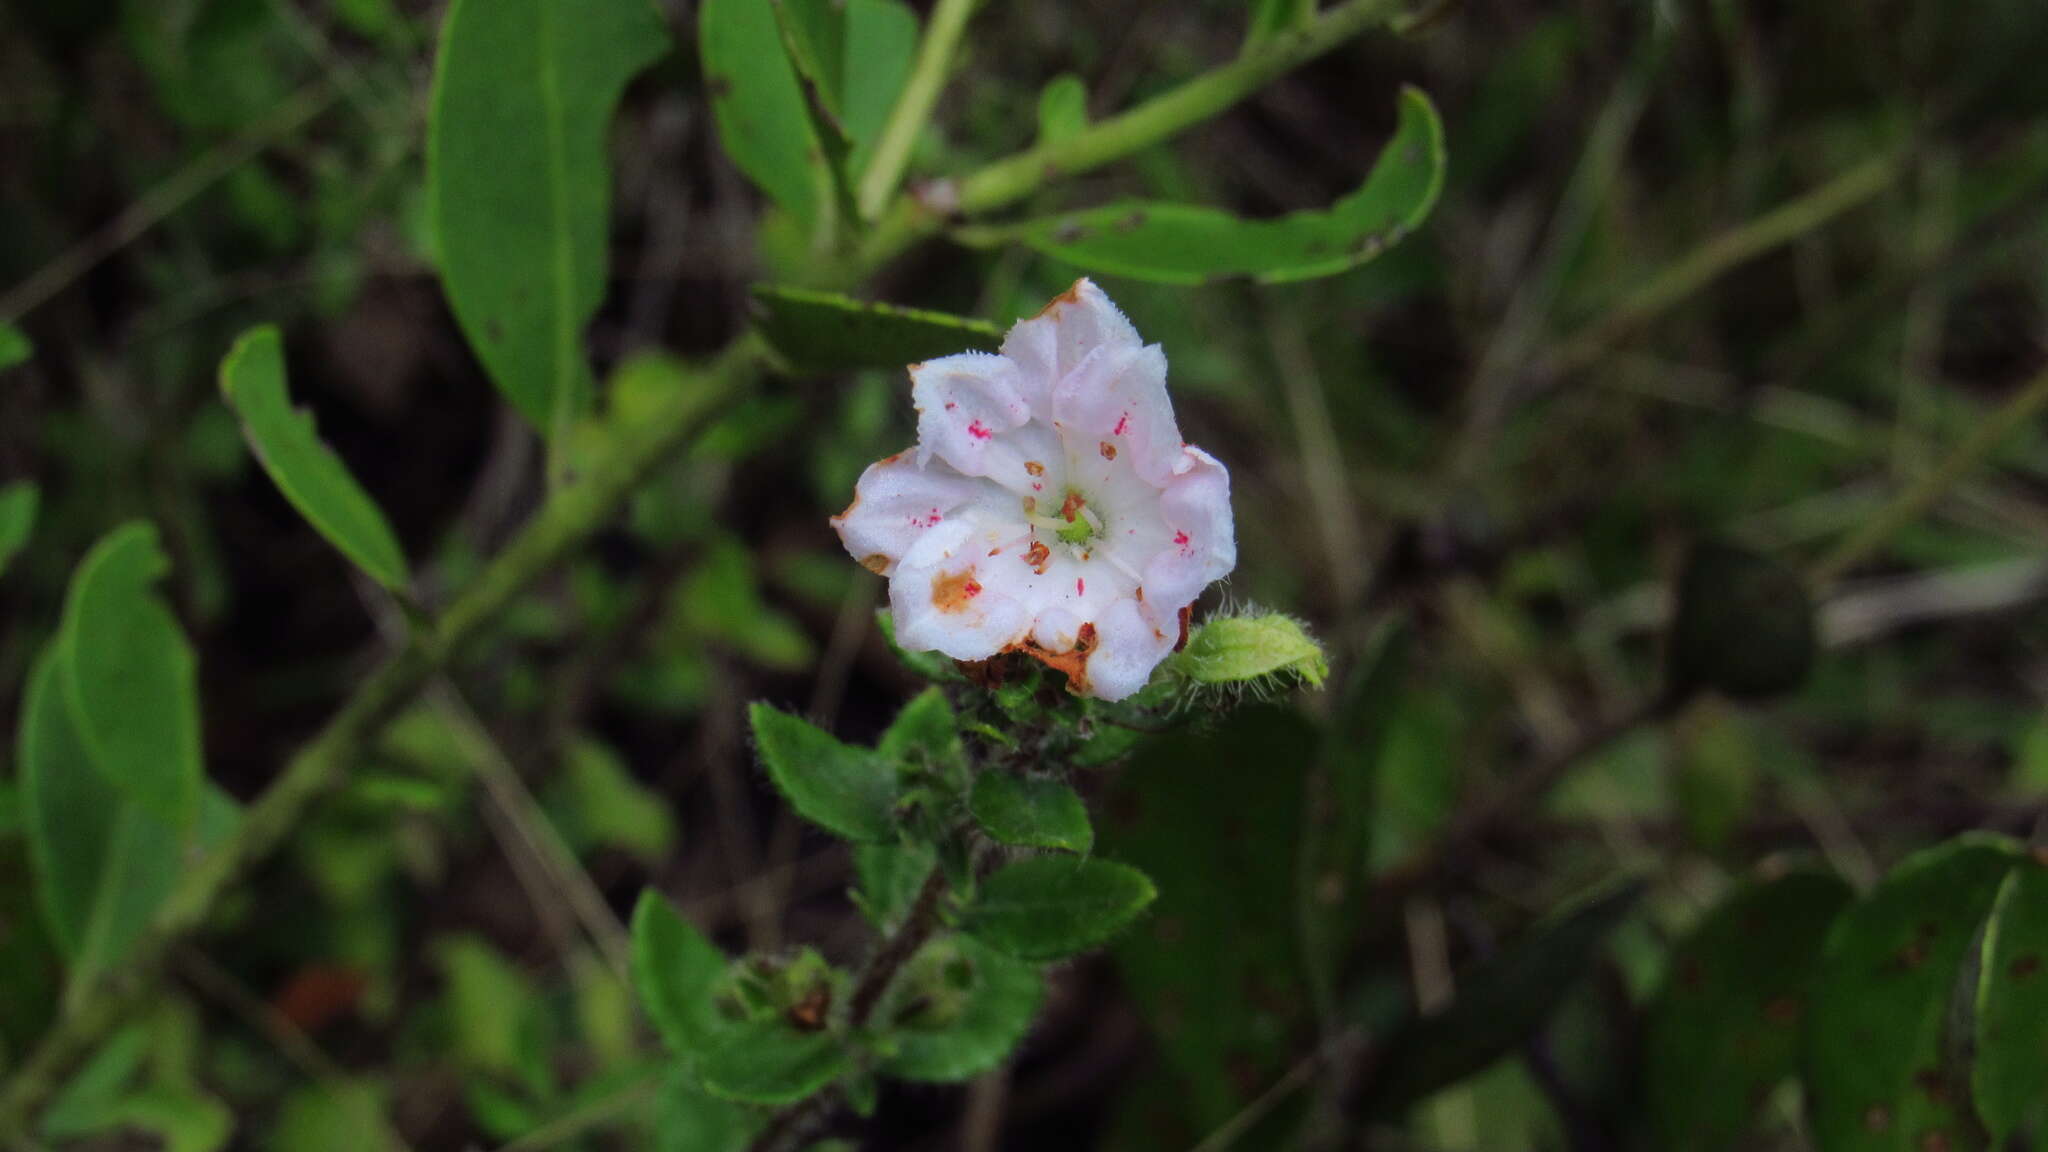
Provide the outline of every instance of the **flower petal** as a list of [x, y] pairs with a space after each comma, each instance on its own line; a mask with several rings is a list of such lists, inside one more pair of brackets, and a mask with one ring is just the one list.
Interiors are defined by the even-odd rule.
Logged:
[[906, 450], [868, 466], [857, 482], [853, 503], [830, 521], [850, 555], [876, 573], [888, 576], [921, 536], [967, 507], [997, 499], [1007, 502], [1009, 498], [993, 485], [958, 473], [941, 461], [921, 469]]
[[1167, 360], [1158, 345], [1100, 349], [1060, 380], [1053, 393], [1053, 418], [1072, 461], [1102, 454], [1104, 444], [1127, 458], [1138, 476], [1155, 487], [1163, 487], [1179, 462], [1182, 443], [1166, 388]]
[[1010, 437], [1031, 422], [1031, 409], [1017, 390], [1020, 374], [1008, 359], [993, 354], [968, 352], [927, 361], [910, 368], [913, 401], [918, 411], [918, 460], [922, 466], [935, 455], [965, 475], [995, 477], [1010, 485], [1025, 475], [1023, 465], [1029, 446], [1010, 442]]
[[891, 607], [899, 645], [910, 651], [937, 651], [958, 660], [982, 660], [993, 656], [1027, 636], [1033, 615], [1029, 608], [1009, 593], [986, 566], [993, 563], [984, 542], [1001, 529], [977, 524], [963, 518], [947, 521], [921, 536], [903, 557], [890, 581]]
[[1187, 446], [1180, 465], [1182, 471], [1167, 484], [1160, 500], [1160, 513], [1173, 534], [1167, 546], [1152, 557], [1142, 570], [1146, 612], [1157, 625], [1178, 617], [1179, 610], [1192, 602], [1208, 584], [1229, 574], [1235, 566], [1236, 555], [1228, 473], [1222, 464], [1201, 449]]
[[1178, 621], [1169, 629], [1158, 628], [1145, 618], [1134, 601], [1126, 599], [1116, 602], [1095, 621], [1096, 647], [1086, 663], [1086, 693], [1107, 701], [1121, 700], [1143, 688], [1159, 663], [1169, 655], [1179, 638]]
[[1050, 421], [1052, 389], [1098, 348], [1137, 348], [1142, 342], [1131, 324], [1095, 283], [1083, 277], [1044, 308], [1036, 317], [1015, 323], [1002, 344], [1001, 353], [1017, 365], [1023, 382], [1019, 387], [1038, 420]]

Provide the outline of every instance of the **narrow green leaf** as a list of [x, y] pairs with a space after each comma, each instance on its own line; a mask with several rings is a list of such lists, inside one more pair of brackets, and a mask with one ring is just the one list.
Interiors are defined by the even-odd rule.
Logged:
[[145, 522], [132, 522], [109, 533], [88, 554], [73, 575], [60, 626], [58, 666], [82, 744], [102, 777], [175, 828], [187, 826], [196, 814], [203, 777], [195, 657], [175, 618], [152, 590], [170, 564], [159, 547], [155, 527]]
[[2015, 1133], [2029, 1128], [2038, 1134], [2048, 1127], [2048, 970], [2048, 868], [2031, 859], [2013, 870], [2003, 883], [1990, 917], [1976, 997], [1974, 1100], [1996, 1148], [2010, 1147]]
[[870, 154], [911, 71], [919, 34], [919, 23], [915, 12], [901, 0], [846, 0], [842, 102], [842, 119], [853, 146], [847, 161], [847, 172], [854, 178], [865, 169]]
[[776, 17], [781, 39], [797, 79], [803, 108], [820, 155], [810, 165], [821, 203], [830, 201], [832, 225], [855, 218], [854, 191], [848, 175], [848, 160], [854, 145], [843, 122], [840, 97], [845, 67], [845, 11], [836, 0], [772, 0], [770, 5]]
[[801, 815], [836, 835], [858, 842], [887, 842], [895, 836], [892, 816], [897, 785], [893, 769], [881, 756], [867, 749], [846, 745], [803, 719], [758, 702], [750, 708], [749, 715], [759, 754], [777, 788]]
[[708, 1095], [693, 1067], [678, 1063], [664, 1074], [654, 1112], [654, 1146], [657, 1152], [744, 1152], [765, 1121], [764, 1114], [746, 1105]]
[[39, 508], [39, 488], [31, 481], [18, 481], [0, 488], [0, 574], [4, 574], [13, 559], [31, 538]]
[[1139, 916], [1157, 895], [1151, 880], [1134, 868], [1104, 860], [1048, 855], [1025, 859], [1006, 866], [984, 881], [966, 918], [965, 928], [988, 944], [1023, 960], [1046, 961], [1061, 959], [1105, 943]]
[[33, 347], [26, 335], [13, 325], [0, 323], [0, 372], [29, 361], [33, 354]]
[[753, 288], [758, 328], [779, 353], [801, 369], [824, 373], [862, 368], [899, 369], [921, 361], [966, 350], [995, 351], [1001, 344], [1003, 332], [992, 324], [936, 312], [858, 301], [840, 294], [778, 285], [757, 285]]
[[723, 147], [735, 164], [781, 208], [808, 227], [819, 218], [822, 152], [810, 125], [796, 71], [787, 58], [773, 6], [763, 0], [704, 0], [699, 13], [699, 42], [705, 79]]
[[1411, 1017], [1387, 1037], [1376, 1067], [1381, 1071], [1365, 1088], [1364, 1111], [1374, 1115], [1393, 1115], [1412, 1103], [1479, 1072], [1515, 1048], [1546, 1021], [1590, 965], [1612, 931], [1629, 914], [1641, 892], [1640, 884], [1623, 884], [1537, 926], [1525, 938], [1456, 980], [1457, 998], [1438, 1015]]
[[1965, 1091], [1946, 1061], [1948, 1014], [1964, 963], [2004, 880], [2022, 855], [2017, 843], [2002, 837], [1969, 835], [1913, 855], [1891, 872], [1866, 898], [1843, 913], [1832, 926], [1815, 980], [1812, 1009], [1801, 1041], [1801, 1065], [1808, 1096], [1813, 1139], [1820, 1152], [1914, 1152], [1932, 1146], [1967, 1147], [1969, 1120], [1957, 1110]]
[[1269, 283], [1337, 274], [1374, 258], [1418, 228], [1432, 209], [1442, 186], [1446, 163], [1442, 124], [1426, 95], [1411, 88], [1403, 90], [1398, 128], [1361, 187], [1326, 210], [1302, 211], [1272, 220], [1248, 220], [1214, 208], [1172, 203], [1129, 201], [986, 230], [982, 235], [1019, 241], [1040, 252], [1096, 272], [1164, 283], [1198, 284], [1231, 277], [1250, 277]]
[[1037, 112], [1039, 145], [1055, 143], [1071, 138], [1086, 129], [1089, 121], [1087, 106], [1088, 93], [1084, 81], [1074, 73], [1063, 73], [1047, 83], [1041, 92]]
[[1831, 872], [1801, 871], [1744, 884], [1714, 908], [1672, 953], [1664, 985], [1649, 1010], [1644, 1045], [1644, 1079], [1651, 1146], [1666, 1152], [1715, 1152], [1744, 1146], [1757, 1105], [1794, 1072], [1800, 1022], [1808, 1011], [1809, 982], [1835, 915], [1853, 899], [1851, 889]]
[[1788, 691], [1802, 682], [1815, 656], [1817, 639], [1812, 600], [1800, 575], [1769, 557], [1729, 545], [1707, 541], [1693, 550], [1678, 583], [1669, 650], [1670, 678], [1675, 689], [1710, 688], [1737, 699], [1762, 699]]
[[400, 545], [374, 500], [360, 486], [337, 455], [320, 440], [310, 413], [290, 407], [281, 335], [277, 328], [265, 325], [242, 335], [221, 365], [220, 386], [225, 402], [238, 413], [253, 453], [286, 498], [317, 531], [361, 569], [389, 590], [402, 591], [409, 582], [407, 565]]
[[1299, 28], [1313, 21], [1317, 11], [1317, 0], [1253, 0], [1251, 15], [1244, 46], [1249, 49], [1263, 43], [1276, 35]]
[[[648, 0], [457, 0], [449, 6], [436, 66], [429, 121], [428, 201], [444, 288], [463, 331], [499, 389], [527, 419], [550, 436], [567, 431], [588, 400], [590, 374], [581, 334], [602, 298], [607, 267], [610, 188], [606, 148], [609, 124], [626, 82], [668, 50], [666, 27]], [[773, 17], [762, 2], [726, 5], [757, 9], [773, 34]]]
[[1258, 616], [1220, 617], [1207, 622], [1191, 636], [1183, 649], [1170, 657], [1170, 669], [1196, 683], [1219, 684], [1244, 683], [1279, 676], [1319, 687], [1329, 672], [1322, 648], [1297, 620], [1275, 613]]
[[778, 1106], [800, 1101], [839, 1078], [850, 1066], [849, 1056], [837, 1037], [826, 1031], [801, 1032], [780, 1021], [769, 1020], [737, 1025], [700, 1062], [697, 1069], [707, 1090], [721, 1098], [748, 1103]]
[[911, 961], [878, 1015], [888, 1053], [880, 1070], [893, 1078], [945, 1084], [969, 1079], [999, 1064], [1028, 1033], [1043, 1000], [1044, 980], [1038, 966], [1006, 955], [968, 936], [953, 935], [931, 942]]
[[1071, 788], [1051, 778], [1028, 778], [998, 769], [987, 769], [975, 779], [969, 799], [969, 809], [979, 825], [994, 839], [1005, 844], [1061, 849], [1085, 855], [1093, 847], [1093, 831], [1084, 802]]
[[630, 929], [632, 977], [643, 1007], [667, 1047], [678, 1055], [699, 1056], [711, 1049], [728, 1024], [717, 1013], [715, 994], [727, 968], [726, 956], [651, 888], [643, 892], [635, 908]]

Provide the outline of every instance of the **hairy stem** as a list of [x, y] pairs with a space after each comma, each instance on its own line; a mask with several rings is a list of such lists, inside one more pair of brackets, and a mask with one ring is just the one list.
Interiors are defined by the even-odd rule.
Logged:
[[971, 16], [980, 0], [938, 0], [921, 40], [913, 68], [883, 128], [865, 171], [861, 174], [856, 205], [863, 220], [879, 219], [901, 182], [917, 138], [932, 115]]

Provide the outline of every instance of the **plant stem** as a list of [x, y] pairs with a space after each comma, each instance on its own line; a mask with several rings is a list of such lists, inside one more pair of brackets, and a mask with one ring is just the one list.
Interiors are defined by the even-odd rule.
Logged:
[[883, 128], [859, 184], [857, 206], [862, 219], [872, 221], [880, 218], [902, 179], [917, 137], [930, 120], [971, 16], [980, 0], [938, 0], [921, 40], [913, 68]]
[[2048, 409], [2048, 371], [2043, 371], [2019, 389], [2003, 406], [1978, 426], [1938, 467], [1924, 474], [1873, 518], [1841, 542], [1806, 571], [1810, 586], [1822, 589], [1876, 553], [1901, 529], [1918, 519], [1960, 479], [1980, 463], [2011, 434]]
[[0, 1090], [0, 1140], [21, 1144], [34, 1114], [67, 1073], [144, 998], [164, 970], [166, 958], [177, 943], [201, 929], [229, 884], [284, 843], [314, 802], [343, 783], [377, 733], [531, 583], [596, 533], [655, 466], [686, 441], [759, 369], [763, 351], [756, 340], [742, 338], [669, 406], [620, 438], [603, 464], [581, 481], [552, 495], [518, 536], [483, 570], [469, 590], [358, 688], [336, 716], [290, 760], [277, 780], [248, 808], [234, 836], [185, 872], [121, 968], [68, 999], [64, 1014]]

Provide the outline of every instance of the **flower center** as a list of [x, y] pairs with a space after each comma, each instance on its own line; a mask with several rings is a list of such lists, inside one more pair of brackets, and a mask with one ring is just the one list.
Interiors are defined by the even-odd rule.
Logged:
[[1029, 515], [1028, 520], [1038, 529], [1051, 533], [1058, 541], [1079, 553], [1093, 540], [1104, 532], [1103, 520], [1088, 504], [1087, 498], [1077, 491], [1069, 490], [1057, 515], [1052, 517]]

